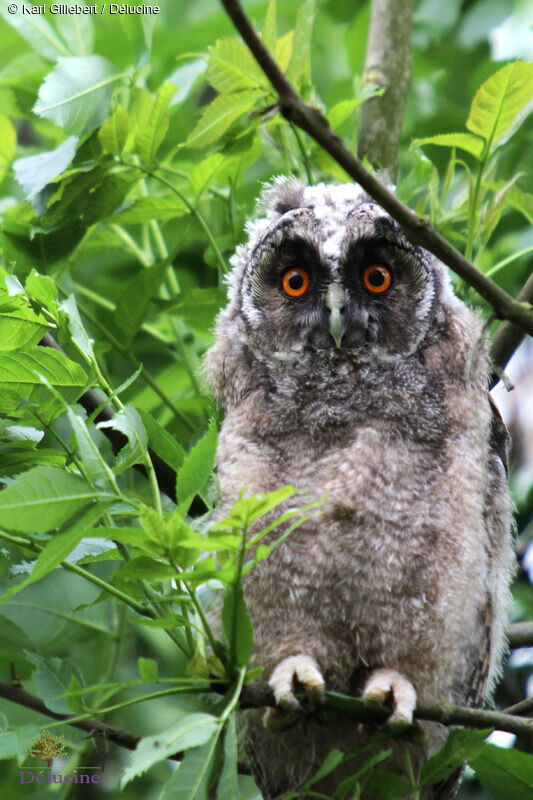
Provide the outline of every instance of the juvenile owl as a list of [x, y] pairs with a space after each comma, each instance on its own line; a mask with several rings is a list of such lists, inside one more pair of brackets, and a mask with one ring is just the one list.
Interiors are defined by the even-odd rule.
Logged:
[[[506, 606], [513, 567], [510, 507], [506, 477], [507, 432], [487, 391], [489, 367], [478, 318], [452, 294], [445, 268], [427, 252], [409, 242], [397, 223], [355, 184], [305, 186], [293, 178], [279, 178], [262, 193], [264, 216], [247, 224], [248, 242], [237, 251], [229, 281], [229, 303], [218, 318], [215, 343], [207, 356], [207, 371], [225, 414], [217, 455], [223, 514], [243, 488], [258, 494], [290, 483], [316, 501], [325, 498], [320, 513], [303, 523], [248, 574], [244, 592], [254, 628], [254, 663], [263, 666], [281, 711], [246, 711], [245, 745], [258, 786], [268, 800], [303, 785], [334, 747], [348, 754], [340, 767], [312, 788], [328, 796], [374, 752], [359, 753], [373, 733], [349, 721], [328, 728], [313, 716], [291, 713], [298, 707], [297, 690], [319, 703], [325, 688], [363, 697], [377, 704], [392, 702], [391, 728], [410, 721], [416, 702], [450, 701], [478, 707], [495, 687], [505, 647]], [[421, 743], [392, 743], [392, 756], [379, 766], [405, 777], [441, 746], [447, 732], [441, 725], [426, 723]], [[422, 791], [423, 800], [453, 798], [460, 775]]]

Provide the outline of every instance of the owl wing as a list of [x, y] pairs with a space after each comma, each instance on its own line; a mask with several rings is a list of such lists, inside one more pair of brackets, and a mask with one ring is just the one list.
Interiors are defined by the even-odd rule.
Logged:
[[498, 408], [490, 393], [488, 397], [492, 413], [492, 419], [490, 443], [490, 447], [493, 455], [499, 457], [504, 467], [506, 474], [508, 475], [509, 464], [508, 463], [508, 454], [510, 443], [510, 434], [502, 418]]
[[[481, 706], [487, 684], [489, 673], [491, 649], [492, 605], [490, 595], [480, 614], [480, 625], [482, 629], [480, 651], [470, 675], [470, 680], [465, 692], [464, 705], [475, 708]], [[491, 430], [489, 444], [489, 486], [492, 482], [491, 478], [498, 479], [498, 459], [502, 465], [508, 476], [508, 453], [510, 441], [510, 436], [498, 408], [491, 395], [487, 394], [492, 414]], [[432, 800], [452, 800], [459, 789], [466, 766], [466, 762], [445, 779], [432, 787], [433, 791]], [[491, 517], [498, 513], [487, 497], [486, 519], [489, 526]]]

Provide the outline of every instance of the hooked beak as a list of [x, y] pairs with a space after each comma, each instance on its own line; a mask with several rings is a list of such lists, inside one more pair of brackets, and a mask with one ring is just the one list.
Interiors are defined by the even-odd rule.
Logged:
[[345, 290], [337, 283], [333, 283], [328, 286], [325, 298], [325, 303], [330, 312], [329, 330], [335, 342], [337, 348], [340, 348], [341, 341], [343, 336], [346, 331], [346, 326], [344, 314], [344, 308], [346, 304], [346, 297]]

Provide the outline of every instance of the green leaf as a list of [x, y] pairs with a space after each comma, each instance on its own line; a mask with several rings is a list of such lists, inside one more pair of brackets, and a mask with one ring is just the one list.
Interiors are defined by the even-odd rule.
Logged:
[[66, 454], [54, 449], [48, 448], [28, 448], [25, 443], [11, 442], [2, 443], [0, 450], [0, 473], [3, 476], [16, 476], [27, 470], [38, 465], [43, 465], [61, 467], [65, 466]]
[[114, 575], [126, 580], [153, 580], [176, 578], [176, 572], [174, 568], [167, 563], [161, 562], [147, 556], [139, 556], [125, 562]]
[[188, 325], [196, 330], [209, 330], [212, 326], [216, 316], [220, 310], [227, 302], [226, 292], [218, 288], [195, 288], [182, 292], [164, 309], [168, 312], [173, 312]]
[[120, 783], [121, 789], [134, 778], [143, 773], [152, 766], [177, 752], [200, 746], [208, 742], [218, 729], [218, 719], [209, 714], [199, 712], [186, 715], [179, 720], [166, 730], [149, 737], [142, 738], [132, 756], [129, 767], [124, 771]]
[[475, 134], [484, 138], [487, 144], [489, 154], [510, 139], [532, 110], [533, 106], [533, 63], [517, 61], [502, 68], [481, 85], [473, 100], [466, 127]]
[[238, 750], [235, 713], [232, 713], [225, 727], [223, 737], [223, 765], [217, 785], [216, 800], [241, 800], [241, 794], [238, 783], [238, 771], [237, 764]]
[[115, 466], [115, 472], [119, 474], [135, 464], [140, 463], [142, 464], [146, 462], [148, 443], [148, 437], [138, 413], [133, 406], [126, 406], [109, 421], [98, 423], [97, 428], [111, 428], [124, 434], [127, 438], [128, 442], [120, 451], [117, 458]]
[[149, 117], [147, 124], [142, 125], [136, 135], [135, 140], [141, 160], [146, 166], [151, 167], [154, 161], [156, 153], [164, 139], [169, 126], [169, 119], [168, 110], [170, 103], [178, 88], [172, 83], [168, 82], [159, 87], [157, 92], [155, 103]]
[[125, 146], [129, 130], [129, 119], [127, 110], [123, 107], [119, 105], [101, 127], [98, 134], [98, 138], [103, 151], [115, 155], [120, 155]]
[[52, 386], [83, 387], [86, 382], [86, 375], [82, 368], [76, 363], [70, 360], [62, 353], [51, 348], [35, 346], [22, 351], [18, 351], [11, 353], [0, 353], [0, 386], [15, 391], [26, 397], [26, 389], [42, 382], [39, 376], [43, 376]]
[[333, 749], [329, 753], [318, 770], [309, 781], [306, 782], [306, 787], [310, 787], [317, 782], [331, 773], [345, 758], [345, 754], [341, 751], [337, 749]]
[[84, 418], [69, 407], [68, 410], [68, 417], [76, 439], [78, 455], [83, 465], [86, 474], [92, 483], [108, 488], [112, 485], [112, 480], [113, 474], [103, 459], [96, 444], [90, 434]]
[[0, 491], [0, 525], [13, 530], [41, 533], [50, 531], [62, 525], [76, 513], [101, 496], [82, 479], [68, 472], [52, 467], [38, 467], [21, 475], [15, 483]]
[[35, 51], [48, 60], [54, 61], [59, 57], [68, 55], [69, 51], [67, 46], [57, 34], [46, 18], [41, 15], [22, 13], [21, 9], [17, 14], [10, 14], [7, 10], [7, 6], [3, 6], [0, 10], [1, 15], [7, 23], [17, 31], [31, 46]]
[[63, 39], [67, 44], [72, 55], [87, 55], [92, 52], [94, 41], [94, 25], [92, 17], [87, 14], [79, 13], [73, 14], [58, 14], [55, 18], [57, 27]]
[[289, 80], [299, 87], [309, 88], [311, 84], [310, 67], [310, 44], [315, 14], [315, 0], [304, 0], [298, 11], [297, 19], [294, 34], [291, 58], [287, 70], [287, 76]]
[[[161, 617], [153, 619], [142, 617], [132, 618], [131, 621], [133, 624], [148, 627], [162, 629], [172, 629], [177, 627], [181, 627], [187, 622], [183, 616], [176, 614], [170, 617]], [[184, 602], [184, 598], [180, 598], [180, 602]]]
[[217, 442], [217, 427], [213, 420], [210, 424], [207, 432], [196, 444], [186, 456], [177, 476], [177, 498], [180, 506], [184, 505], [203, 489], [213, 469]]
[[233, 162], [236, 159], [232, 159], [226, 154], [216, 152], [198, 162], [191, 171], [189, 178], [190, 185], [197, 199], [201, 196], [208, 186], [211, 185], [216, 177], [220, 180], [234, 169]]
[[420, 782], [422, 786], [439, 782], [449, 775], [465, 761], [475, 758], [484, 747], [484, 740], [490, 732], [490, 730], [481, 731], [477, 730], [453, 729], [448, 735], [446, 741], [440, 751], [428, 759], [423, 766], [421, 773]]
[[219, 531], [236, 530], [241, 530], [249, 526], [259, 518], [294, 495], [299, 493], [295, 487], [289, 486], [284, 486], [279, 489], [269, 493], [252, 495], [251, 497], [240, 497], [238, 501], [234, 504], [228, 517], [214, 524], [209, 527], [209, 534]]
[[54, 150], [18, 159], [14, 162], [13, 167], [16, 179], [23, 190], [25, 197], [31, 201], [41, 190], [59, 175], [64, 172], [74, 157], [78, 140], [78, 136], [70, 136]]
[[248, 90], [227, 94], [222, 94], [216, 97], [206, 108], [196, 126], [186, 142], [186, 146], [203, 147], [214, 142], [222, 136], [235, 121], [254, 108], [266, 94], [260, 90]]
[[113, 224], [128, 225], [143, 223], [152, 219], [157, 219], [161, 221], [167, 221], [186, 214], [190, 212], [185, 204], [175, 196], [169, 197], [142, 197], [137, 199], [128, 207], [112, 216]]
[[246, 46], [237, 39], [226, 38], [218, 41], [214, 46], [209, 48], [209, 62], [205, 77], [218, 92], [226, 93], [259, 88], [268, 88], [268, 83], [262, 71]]
[[361, 100], [353, 99], [343, 100], [338, 102], [328, 111], [327, 116], [329, 122], [332, 128], [336, 130], [348, 119], [349, 119], [355, 109], [360, 104]]
[[75, 295], [71, 295], [59, 305], [59, 310], [64, 317], [69, 334], [71, 338], [85, 356], [89, 359], [94, 359], [94, 354], [91, 340], [83, 325], [77, 306]]
[[142, 680], [146, 683], [155, 683], [159, 681], [158, 665], [155, 660], [141, 657], [138, 660], [138, 664], [139, 674]]
[[14, 126], [8, 118], [0, 113], [0, 182], [2, 181], [10, 166], [15, 154], [16, 148], [16, 132]]
[[113, 85], [123, 80], [123, 76], [117, 75], [114, 68], [105, 58], [95, 55], [60, 58], [54, 70], [49, 74], [40, 88], [37, 102], [34, 107], [34, 112], [62, 127], [69, 133], [81, 136], [86, 135], [101, 125], [107, 116], [113, 91]]
[[403, 798], [409, 795], [411, 788], [410, 784], [404, 779], [397, 775], [387, 770], [374, 770], [364, 785], [364, 794], [372, 797], [379, 798], [379, 800], [393, 800], [397, 798]]
[[5, 257], [17, 263], [19, 276], [25, 268], [27, 273], [34, 267], [42, 267], [47, 268], [52, 264], [68, 255], [79, 243], [85, 232], [86, 227], [81, 221], [71, 221], [67, 224], [60, 225], [51, 229], [36, 231], [34, 227], [26, 224], [10, 223], [5, 223], [2, 234]]
[[110, 504], [100, 503], [83, 512], [79, 518], [65, 530], [53, 535], [39, 555], [30, 574], [19, 584], [9, 589], [1, 598], [4, 602], [29, 585], [43, 578], [60, 564], [74, 549], [84, 537], [88, 529], [98, 522]]
[[48, 228], [61, 224], [68, 220], [72, 223], [81, 224], [86, 227], [113, 214], [118, 206], [122, 204], [133, 184], [137, 182], [139, 176], [131, 172], [109, 172], [105, 166], [97, 166], [85, 171], [77, 171], [73, 174], [68, 173], [60, 183], [56, 192], [50, 199], [44, 222]]
[[276, 60], [281, 70], [286, 72], [290, 62], [293, 49], [294, 31], [289, 31], [285, 35], [278, 39], [276, 46]]
[[416, 139], [414, 139], [411, 146], [414, 147], [423, 146], [429, 144], [453, 148], [459, 148], [468, 152], [475, 156], [479, 161], [484, 145], [483, 139], [476, 135], [468, 133], [450, 133]]
[[268, 50], [274, 55], [277, 39], [277, 13], [276, 0], [269, 0], [265, 21], [262, 32], [262, 36], [263, 42]]
[[469, 763], [484, 788], [494, 800], [529, 800], [533, 795], [533, 755], [513, 749], [500, 748], [490, 744], [486, 744], [478, 756]]
[[149, 444], [153, 451], [177, 472], [186, 457], [186, 451], [164, 427], [151, 415], [142, 409], [137, 409], [148, 436]]
[[18, 765], [22, 765], [27, 758], [32, 739], [39, 736], [41, 729], [41, 725], [37, 725], [32, 723], [20, 726], [13, 730], [0, 733], [0, 759], [7, 759], [16, 758]]
[[[216, 763], [218, 736], [216, 732], [207, 743], [200, 747], [188, 750], [180, 764], [170, 780], [165, 785], [160, 800], [208, 800], [208, 791], [213, 779]], [[227, 800], [232, 800], [228, 795]]]
[[58, 295], [58, 291], [54, 282], [49, 276], [39, 274], [34, 268], [25, 281], [25, 288], [26, 292], [31, 299], [45, 306], [52, 306], [57, 301]]
[[7, 351], [18, 350], [22, 348], [30, 348], [38, 342], [46, 331], [49, 325], [44, 317], [38, 314], [31, 308], [22, 288], [10, 286], [9, 291], [0, 279], [0, 351]]
[[32, 681], [38, 695], [51, 710], [57, 713], [70, 713], [70, 709], [63, 696], [71, 685], [72, 677], [76, 678], [79, 684], [83, 685], [83, 678], [78, 668], [73, 662], [50, 656], [46, 657], [36, 653], [26, 651], [26, 657], [38, 667], [32, 674]]
[[533, 195], [522, 190], [516, 186], [513, 186], [507, 194], [507, 201], [512, 207], [518, 211], [527, 219], [530, 224], [533, 224]]
[[253, 630], [251, 620], [246, 607], [242, 586], [240, 582], [228, 588], [224, 598], [222, 617], [224, 635], [230, 647], [230, 654], [232, 665], [240, 667], [247, 665], [253, 649]]
[[143, 269], [124, 285], [124, 289], [120, 296], [114, 315], [115, 322], [121, 333], [121, 340], [126, 347], [130, 346], [131, 341], [147, 314], [152, 298], [160, 286], [166, 274], [167, 264], [163, 262]]

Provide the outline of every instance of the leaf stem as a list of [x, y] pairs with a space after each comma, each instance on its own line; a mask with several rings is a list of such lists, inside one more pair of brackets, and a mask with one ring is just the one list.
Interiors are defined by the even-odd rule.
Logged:
[[[60, 565], [64, 568], [76, 574], [106, 591], [125, 603], [140, 615], [152, 618], [156, 618], [157, 615], [150, 609], [139, 603], [133, 598], [114, 586], [75, 564], [63, 560]], [[0, 538], [25, 547], [36, 553], [40, 553], [43, 549], [30, 540], [8, 534], [4, 531], [0, 530]]]
[[196, 207], [192, 205], [183, 193], [179, 190], [168, 180], [154, 171], [144, 167], [139, 164], [135, 164], [121, 159], [120, 163], [128, 167], [139, 170], [163, 184], [179, 198], [186, 206], [192, 215], [197, 219], [203, 230], [215, 253], [219, 267], [220, 277], [222, 278], [228, 271], [226, 263], [210, 230], [205, 219]]
[[194, 425], [188, 418], [173, 402], [168, 396], [159, 386], [151, 374], [134, 355], [129, 349], [125, 348], [89, 310], [83, 304], [78, 303], [80, 310], [89, 321], [103, 333], [113, 346], [128, 359], [135, 369], [140, 369], [142, 377], [146, 382], [160, 398], [165, 405], [171, 410], [175, 417], [185, 425], [189, 431], [193, 432], [196, 430]]

